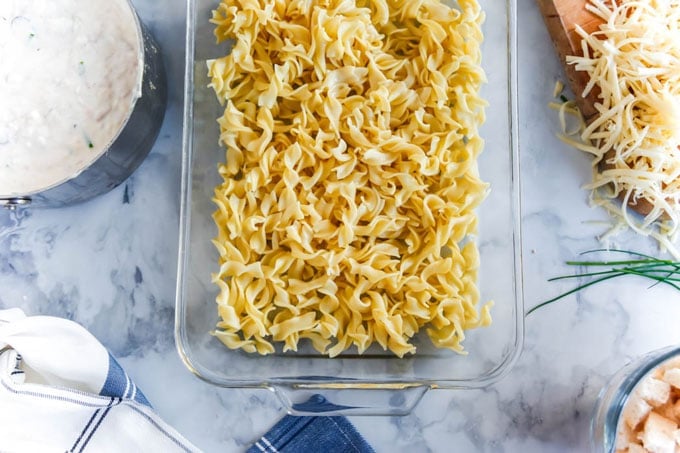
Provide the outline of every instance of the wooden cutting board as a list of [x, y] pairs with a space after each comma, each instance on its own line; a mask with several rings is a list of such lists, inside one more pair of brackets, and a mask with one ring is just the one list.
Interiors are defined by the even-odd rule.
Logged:
[[[581, 45], [581, 38], [576, 31], [577, 24], [586, 32], [590, 33], [597, 31], [599, 26], [603, 23], [602, 19], [586, 10], [585, 6], [589, 0], [536, 0], [538, 4], [550, 35], [565, 71], [570, 86], [576, 97], [577, 104], [586, 122], [592, 121], [598, 113], [594, 106], [598, 98], [599, 90], [595, 87], [585, 99], [581, 95], [589, 80], [588, 75], [582, 71], [576, 71], [573, 65], [566, 64], [566, 57], [570, 55], [583, 55]], [[643, 215], [647, 215], [654, 208], [646, 199], [639, 199], [635, 204], [631, 201], [628, 206]], [[603, 158], [599, 165], [600, 172], [610, 167]], [[664, 218], [669, 218], [664, 213]], [[620, 198], [623, 199], [623, 193]]]
[[536, 0], [542, 14], [548, 30], [566, 74], [571, 88], [575, 95], [577, 104], [586, 121], [592, 120], [597, 112], [593, 106], [597, 99], [598, 90], [593, 90], [585, 99], [580, 96], [589, 80], [585, 72], [576, 71], [573, 65], [566, 65], [566, 57], [570, 55], [582, 56], [581, 38], [576, 31], [577, 24], [589, 33], [597, 30], [603, 20], [586, 10], [585, 6], [589, 0]]

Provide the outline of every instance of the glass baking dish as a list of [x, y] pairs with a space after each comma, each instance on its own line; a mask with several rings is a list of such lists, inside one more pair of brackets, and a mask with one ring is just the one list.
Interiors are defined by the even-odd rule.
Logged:
[[[479, 210], [479, 233], [477, 239], [481, 262], [479, 285], [482, 301], [494, 300], [492, 326], [467, 332], [464, 343], [468, 356], [432, 347], [427, 338], [415, 340], [419, 350], [415, 355], [400, 359], [387, 352], [369, 350], [365, 355], [347, 354], [332, 358], [306, 352], [260, 356], [230, 350], [210, 334], [218, 320], [215, 298], [217, 292], [210, 275], [217, 269], [218, 255], [210, 240], [217, 234], [211, 216], [214, 210], [213, 190], [220, 180], [216, 165], [224, 157], [224, 150], [218, 145], [220, 106], [208, 84], [206, 60], [220, 55], [224, 48], [215, 44], [212, 25], [207, 21], [219, 0], [189, 0], [188, 5], [180, 234], [175, 334], [178, 351], [186, 366], [201, 379], [222, 387], [266, 388], [275, 391], [291, 413], [358, 414], [407, 414], [428, 389], [441, 388], [467, 389], [484, 387], [498, 380], [506, 373], [520, 353], [523, 340], [523, 311], [519, 188], [519, 161], [517, 153], [516, 0], [480, 0], [487, 14], [484, 26], [483, 64], [488, 80], [481, 92], [488, 102], [486, 123], [479, 130], [486, 144], [479, 161], [481, 177], [490, 183], [489, 195]], [[314, 394], [322, 394], [315, 404], [301, 403]]]

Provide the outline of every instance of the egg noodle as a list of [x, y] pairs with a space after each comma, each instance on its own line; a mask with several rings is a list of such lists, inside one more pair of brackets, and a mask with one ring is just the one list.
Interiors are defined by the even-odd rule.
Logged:
[[211, 16], [218, 42], [233, 41], [233, 47], [226, 55], [208, 62], [211, 85], [225, 110], [218, 120], [227, 160], [218, 167], [224, 181], [215, 190], [217, 236], [214, 241], [220, 256], [220, 268], [212, 278], [220, 290], [217, 300], [220, 321], [214, 334], [228, 347], [263, 354], [274, 353], [274, 343], [283, 342], [283, 351], [297, 350], [299, 341], [306, 338], [317, 351], [334, 357], [355, 345], [359, 354], [375, 343], [399, 356], [416, 351], [410, 340], [423, 327], [435, 345], [461, 352], [465, 330], [490, 324], [489, 303], [480, 306], [476, 283], [479, 261], [477, 245], [468, 238], [476, 232], [477, 218], [474, 211], [486, 195], [487, 185], [479, 179], [476, 159], [483, 146], [477, 127], [483, 122], [485, 102], [478, 95], [485, 76], [480, 66], [483, 12], [475, 0], [459, 0], [457, 9], [429, 0], [222, 0]]
[[[603, 206], [626, 226], [641, 234], [653, 236], [677, 257], [680, 253], [672, 244], [680, 227], [680, 119], [680, 2], [667, 0], [619, 0], [613, 1], [591, 0], [586, 8], [601, 18], [603, 23], [596, 32], [589, 34], [582, 29], [576, 28], [582, 39], [582, 56], [567, 57], [567, 62], [574, 65], [577, 71], [586, 71], [590, 80], [583, 93], [584, 98], [594, 87], [600, 90], [599, 101], [595, 106], [599, 114], [580, 133], [581, 142], [572, 144], [593, 155], [593, 181], [586, 187], [592, 190], [592, 199], [595, 204]], [[630, 214], [630, 206], [641, 202], [649, 203], [649, 213], [640, 221]]]

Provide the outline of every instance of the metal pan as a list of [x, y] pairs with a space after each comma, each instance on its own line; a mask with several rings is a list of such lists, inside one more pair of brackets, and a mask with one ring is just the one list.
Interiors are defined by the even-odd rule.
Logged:
[[85, 201], [109, 191], [127, 179], [147, 156], [157, 137], [164, 117], [167, 99], [167, 85], [160, 48], [144, 25], [133, 10], [138, 32], [143, 44], [143, 74], [141, 96], [136, 100], [128, 117], [121, 127], [117, 136], [111, 144], [101, 152], [99, 156], [80, 173], [58, 184], [32, 193], [8, 195], [0, 194], [0, 206], [12, 209], [22, 206], [41, 207], [59, 207]]

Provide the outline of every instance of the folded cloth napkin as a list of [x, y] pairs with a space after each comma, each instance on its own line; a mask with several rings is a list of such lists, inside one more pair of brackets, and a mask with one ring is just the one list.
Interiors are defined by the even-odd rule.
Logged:
[[[280, 421], [266, 434], [247, 450], [247, 453], [303, 453], [312, 452], [335, 453], [373, 453], [374, 451], [361, 435], [346, 418], [338, 416], [295, 416], [287, 415]], [[312, 406], [325, 406], [329, 404], [322, 395], [314, 395], [305, 405], [308, 409]]]
[[[81, 325], [65, 319], [46, 316], [27, 316], [19, 309], [0, 310], [0, 452], [169, 452], [194, 452], [199, 450], [168, 425], [154, 412], [146, 398], [104, 346]], [[373, 453], [371, 448], [345, 417], [297, 417], [289, 415], [285, 417], [250, 448], [247, 452], [288, 453], [319, 451], [326, 453]], [[302, 405], [308, 410], [330, 404], [321, 396], [317, 395]]]
[[26, 317], [20, 309], [0, 310], [0, 452], [52, 451], [57, 452], [111, 452], [190, 452], [199, 451], [155, 414], [144, 396], [109, 352], [84, 327], [65, 319], [43, 316]]

